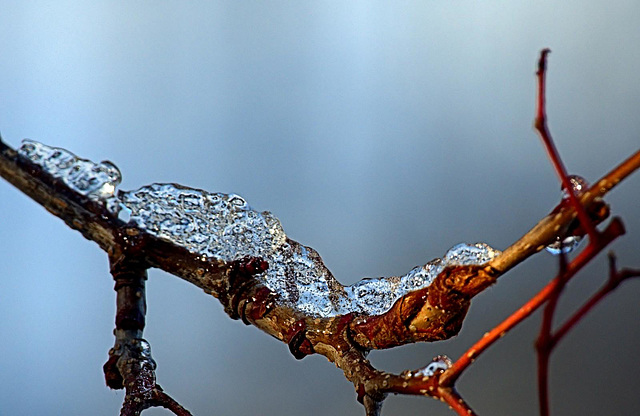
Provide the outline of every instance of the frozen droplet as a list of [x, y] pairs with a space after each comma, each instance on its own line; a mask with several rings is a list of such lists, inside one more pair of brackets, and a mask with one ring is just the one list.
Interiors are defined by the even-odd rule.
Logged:
[[456, 265], [464, 266], [467, 265], [478, 265], [483, 264], [491, 260], [501, 253], [499, 251], [494, 249], [488, 245], [483, 243], [477, 243], [472, 245], [464, 244], [459, 244], [453, 247], [448, 251], [443, 259], [447, 266]]
[[52, 147], [30, 140], [24, 140], [17, 153], [38, 165], [48, 174], [60, 180], [77, 193], [84, 195], [93, 200], [105, 202], [108, 198], [113, 197], [116, 186], [121, 182], [121, 173], [113, 163], [106, 161], [95, 163], [89, 160], [80, 158], [65, 149]]
[[563, 239], [557, 237], [555, 242], [544, 248], [553, 255], [568, 254], [580, 245], [582, 238], [578, 236], [569, 236]]
[[248, 206], [245, 200], [241, 197], [233, 194], [228, 197], [230, 205], [235, 209], [244, 209], [248, 207]]
[[118, 206], [117, 211], [111, 210], [113, 212], [117, 212], [118, 216], [119, 219], [127, 224], [130, 220], [131, 214], [131, 210], [127, 207], [121, 204], [119, 200], [116, 197], [115, 201], [116, 199]]
[[[553, 255], [565, 254], [569, 253], [579, 246], [582, 239], [580, 236], [572, 236], [574, 235], [564, 236], [560, 235], [556, 237], [556, 241], [544, 248]], [[568, 177], [574, 194], [578, 197], [582, 196], [589, 186], [588, 182], [580, 176], [576, 175], [571, 175]], [[566, 189], [562, 188], [562, 197], [565, 201], [569, 199], [569, 194]]]
[[142, 358], [145, 358], [150, 359], [151, 357], [151, 346], [149, 342], [143, 339], [137, 339], [138, 349], [139, 347], [139, 353]]
[[[582, 177], [578, 175], [571, 175], [568, 177], [572, 190], [576, 196], [580, 196], [589, 188], [589, 183]], [[567, 190], [562, 187], [562, 195], [563, 199], [569, 197]]]
[[440, 355], [433, 358], [431, 362], [426, 366], [413, 372], [414, 377], [429, 377], [433, 376], [439, 372], [445, 371], [451, 367], [452, 362], [446, 355]]

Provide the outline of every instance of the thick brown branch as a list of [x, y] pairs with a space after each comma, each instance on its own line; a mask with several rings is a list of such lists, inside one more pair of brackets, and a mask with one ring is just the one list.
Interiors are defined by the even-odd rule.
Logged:
[[[276, 315], [282, 315], [283, 319], [264, 319], [267, 314], [266, 305], [273, 309], [277, 295], [251, 282], [250, 276], [245, 273], [232, 278], [232, 272], [236, 266], [211, 258], [204, 258], [128, 225], [111, 214], [100, 204], [68, 191], [64, 186], [44, 173], [39, 167], [19, 157], [14, 150], [2, 144], [0, 154], [0, 174], [17, 187], [72, 227], [81, 231], [86, 238], [94, 240], [108, 253], [114, 254], [125, 246], [137, 253], [141, 261], [180, 277], [202, 288], [220, 299], [230, 315], [255, 324], [268, 333], [286, 342], [290, 342], [288, 334], [300, 332], [292, 324], [304, 320], [307, 333], [327, 327], [326, 319], [310, 318], [281, 305]], [[433, 286], [422, 292], [413, 292], [398, 300], [392, 310], [381, 316], [356, 318], [350, 326], [353, 338], [361, 348], [387, 348], [415, 341], [441, 339], [455, 335], [468, 306], [466, 300], [486, 287], [502, 274], [556, 239], [559, 230], [567, 228], [574, 220], [575, 212], [572, 207], [562, 205], [558, 210], [546, 217], [522, 238], [481, 269], [458, 270], [455, 279], [440, 277]], [[640, 151], [597, 182], [580, 200], [587, 207], [595, 205], [603, 195], [640, 166]], [[245, 318], [250, 310], [253, 318]], [[375, 327], [387, 330], [386, 335]]]

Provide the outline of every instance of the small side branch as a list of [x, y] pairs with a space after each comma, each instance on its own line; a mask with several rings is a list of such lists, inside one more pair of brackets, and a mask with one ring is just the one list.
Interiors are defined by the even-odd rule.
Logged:
[[609, 276], [607, 282], [589, 299], [554, 333], [551, 326], [553, 318], [555, 305], [561, 289], [571, 276], [564, 277], [555, 291], [556, 296], [552, 296], [546, 308], [540, 333], [536, 342], [536, 346], [538, 358], [538, 380], [540, 415], [545, 416], [549, 415], [548, 368], [551, 354], [560, 341], [602, 300], [612, 292], [625, 280], [636, 277], [640, 277], [640, 269], [617, 269], [615, 256], [610, 252], [609, 257]]
[[364, 357], [363, 351], [353, 348], [349, 348], [346, 343], [343, 348], [330, 348], [330, 354], [324, 354], [344, 371], [345, 377], [354, 383], [358, 396], [358, 400], [364, 405], [367, 416], [379, 416], [384, 399], [390, 394], [398, 394], [430, 397], [446, 403], [459, 414], [469, 416], [475, 415], [472, 409], [462, 398], [453, 387], [442, 386], [439, 382], [439, 378], [445, 369], [449, 367], [451, 363], [447, 357], [443, 356], [435, 357], [430, 364], [422, 368], [411, 371], [405, 371], [400, 374], [393, 374], [375, 369]]
[[150, 344], [142, 337], [145, 324], [146, 307], [145, 284], [147, 277], [147, 265], [140, 262], [137, 257], [125, 254], [128, 250], [126, 244], [124, 253], [110, 258], [111, 272], [115, 281], [115, 289], [117, 296], [116, 327], [114, 333], [116, 338], [114, 347], [109, 351], [109, 358], [103, 368], [105, 375], [106, 384], [113, 389], [125, 389], [126, 393], [121, 411], [121, 416], [132, 416], [139, 415], [144, 409], [157, 406], [165, 407], [177, 415], [182, 416], [190, 415], [190, 413], [164, 392], [156, 382], [155, 370], [156, 364], [151, 355]]
[[625, 269], [617, 270], [616, 259], [615, 254], [609, 253], [609, 277], [606, 283], [579, 309], [554, 333], [550, 340], [551, 344], [555, 345], [589, 312], [603, 299], [611, 292], [615, 290], [621, 283], [628, 279], [640, 277], [640, 269]]

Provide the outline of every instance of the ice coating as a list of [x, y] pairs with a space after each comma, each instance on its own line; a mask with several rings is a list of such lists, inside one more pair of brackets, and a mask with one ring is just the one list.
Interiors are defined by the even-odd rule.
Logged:
[[60, 180], [77, 193], [104, 204], [109, 211], [125, 222], [130, 222], [150, 234], [184, 248], [199, 256], [219, 259], [227, 262], [256, 256], [268, 262], [268, 270], [256, 276], [267, 287], [278, 294], [283, 302], [311, 316], [330, 317], [354, 312], [370, 315], [378, 315], [387, 312], [398, 299], [408, 293], [428, 286], [445, 267], [456, 265], [481, 265], [496, 257], [500, 252], [483, 243], [458, 245], [450, 249], [443, 258], [433, 260], [425, 265], [416, 267], [403, 276], [364, 279], [351, 286], [342, 286], [325, 266], [315, 250], [288, 239], [278, 219], [270, 213], [253, 211], [243, 198], [234, 194], [212, 193], [175, 184], [154, 184], [132, 191], [121, 191], [115, 196], [113, 192], [122, 179], [118, 168], [108, 161], [97, 163], [81, 158], [64, 149], [52, 147], [26, 139], [17, 153], [39, 166], [50, 175]]
[[364, 279], [354, 285], [345, 287], [339, 283], [325, 266], [315, 250], [288, 239], [278, 220], [270, 212], [259, 212], [252, 210], [243, 198], [234, 194], [211, 193], [174, 184], [154, 184], [133, 191], [117, 193], [122, 206], [130, 212], [130, 221], [154, 236], [167, 240], [196, 254], [228, 261], [238, 260], [248, 257], [260, 257], [269, 263], [269, 270], [257, 276], [268, 288], [279, 294], [284, 302], [309, 315], [323, 317], [329, 317], [353, 312], [374, 315], [385, 313], [404, 294], [428, 286], [445, 267], [452, 265], [472, 265], [485, 263], [501, 253], [485, 244], [458, 245], [449, 250], [444, 257], [415, 268], [405, 275], [398, 277]]
[[93, 200], [99, 200], [107, 202], [107, 199], [113, 196], [116, 187], [121, 181], [121, 174], [117, 167], [109, 161], [104, 161], [97, 163], [78, 157], [65, 149], [52, 147], [30, 140], [24, 140], [17, 153], [40, 166], [50, 175], [63, 181], [67, 186], [80, 194], [84, 195]]
[[[546, 250], [553, 255], [558, 255], [562, 253], [566, 254], [578, 247], [582, 239], [580, 236], [568, 236], [564, 238], [557, 236], [555, 242], [547, 246]], [[589, 184], [585, 179], [577, 175], [570, 175], [569, 180], [574, 194], [579, 197], [588, 189]], [[569, 198], [568, 192], [563, 186], [562, 195], [565, 200]]]

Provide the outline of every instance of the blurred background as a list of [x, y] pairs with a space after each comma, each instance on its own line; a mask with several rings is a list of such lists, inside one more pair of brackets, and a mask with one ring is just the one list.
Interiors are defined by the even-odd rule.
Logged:
[[[549, 46], [548, 111], [551, 131], [569, 170], [593, 181], [640, 147], [640, 4], [635, 0], [575, 1], [487, 1], [327, 2], [289, 1], [0, 2], [0, 132], [13, 148], [25, 137], [64, 148], [91, 160], [111, 159], [123, 173], [122, 190], [134, 189], [153, 182], [174, 182], [215, 192], [234, 192], [244, 196], [255, 209], [273, 211], [290, 237], [318, 250], [333, 274], [348, 285], [366, 276], [399, 275], [442, 254], [455, 243], [484, 241], [501, 250], [527, 231], [560, 200], [559, 184], [533, 129], [536, 60], [541, 49]], [[118, 414], [124, 393], [106, 389], [101, 368], [113, 343], [115, 300], [106, 254], [5, 182], [0, 180], [0, 415]], [[146, 337], [151, 343], [160, 385], [195, 415], [362, 415], [354, 390], [338, 369], [318, 355], [295, 361], [284, 344], [225, 315], [218, 301], [176, 277], [154, 270], [149, 275]], [[550, 387], [554, 415], [639, 415], [640, 281], [630, 281], [609, 297], [571, 333], [552, 355]], [[480, 415], [537, 415], [534, 343], [540, 320], [539, 312], [490, 349], [459, 381], [459, 391]], [[474, 301], [460, 336], [448, 341], [373, 352], [369, 357], [378, 368], [394, 372], [421, 367], [439, 353], [455, 357], [540, 289], [557, 271], [557, 259], [543, 252], [512, 271]], [[622, 266], [640, 267], [640, 176], [638, 172], [608, 196], [613, 214], [622, 216], [629, 232], [612, 245]], [[606, 256], [601, 255], [571, 283], [560, 304], [559, 318], [566, 317], [606, 280]], [[445, 405], [430, 399], [395, 396], [385, 402], [384, 415], [452, 415]], [[155, 408], [144, 415], [168, 414]]]

